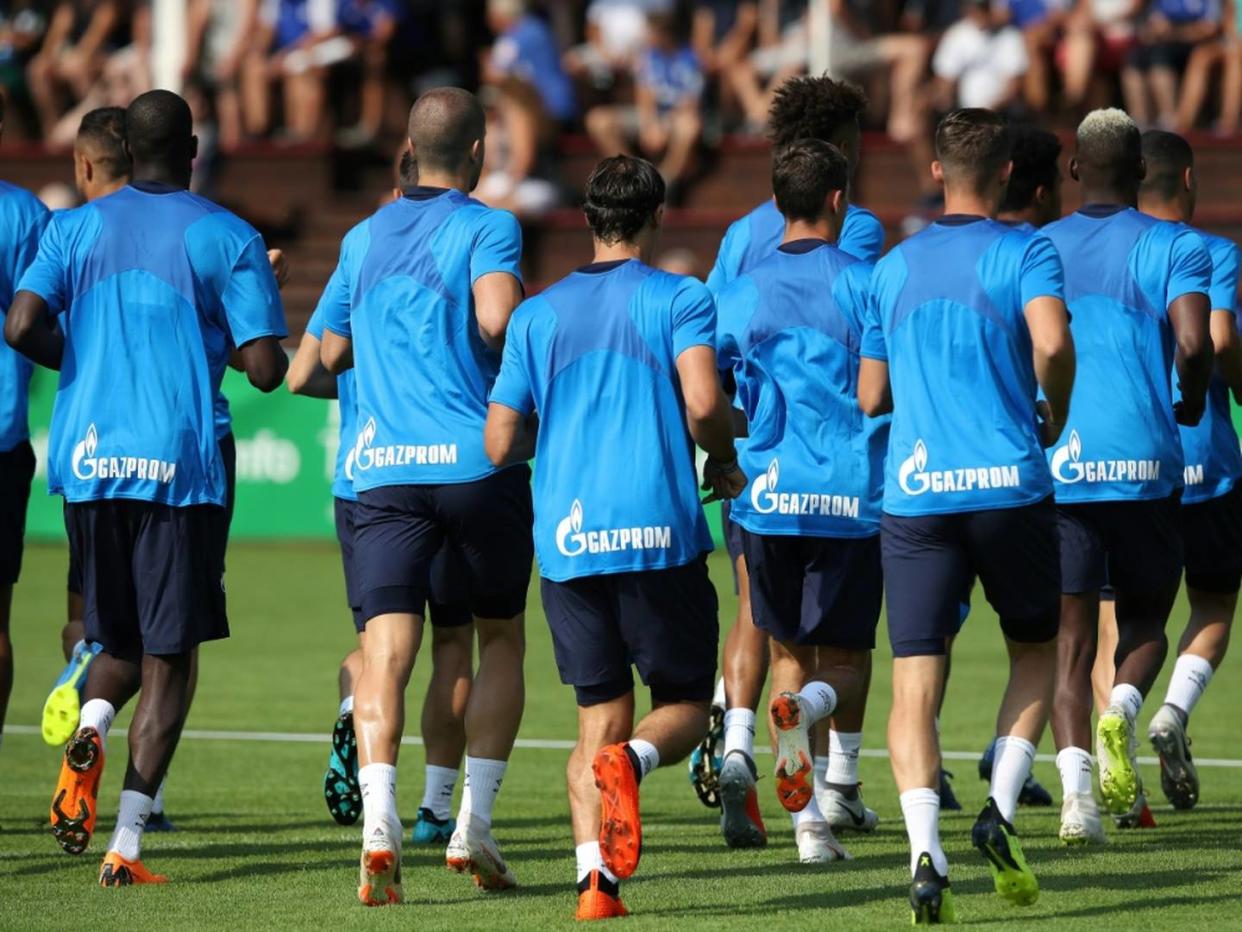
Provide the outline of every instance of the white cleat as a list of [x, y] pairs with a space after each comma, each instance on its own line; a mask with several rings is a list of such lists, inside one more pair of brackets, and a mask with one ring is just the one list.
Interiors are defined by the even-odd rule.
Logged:
[[795, 827], [795, 834], [800, 862], [805, 864], [824, 863], [841, 860], [849, 860], [853, 858], [834, 836], [831, 828], [827, 822], [805, 820]]
[[1063, 800], [1059, 838], [1065, 845], [1105, 844], [1107, 841], [1097, 802], [1091, 793], [1068, 793]]
[[365, 838], [360, 860], [360, 876], [358, 894], [360, 902], [368, 906], [394, 905], [403, 902], [403, 892], [401, 872], [401, 844], [402, 832], [399, 826], [395, 832], [376, 828], [370, 837]]
[[816, 801], [833, 831], [853, 831], [861, 833], [872, 833], [879, 823], [879, 816], [875, 811], [868, 808], [864, 803], [860, 789], [853, 799], [848, 798], [838, 790], [828, 788], [816, 791]]
[[458, 824], [446, 849], [446, 868], [458, 873], [469, 873], [478, 887], [483, 890], [494, 891], [511, 889], [517, 886], [516, 878], [503, 858], [489, 826], [472, 816]]

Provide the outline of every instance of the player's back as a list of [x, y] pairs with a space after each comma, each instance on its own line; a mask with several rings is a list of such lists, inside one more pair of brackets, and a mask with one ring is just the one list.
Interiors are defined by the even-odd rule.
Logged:
[[871, 266], [822, 241], [804, 240], [785, 245], [726, 287], [718, 297], [719, 365], [732, 367], [737, 385], [736, 403], [747, 415], [748, 433], [739, 450], [742, 469], [752, 480], [750, 489], [731, 504], [731, 519], [753, 533], [845, 537], [862, 537], [878, 533], [884, 449], [888, 436], [888, 418], [865, 419], [857, 403], [859, 352], [869, 292]]
[[[687, 429], [676, 360], [691, 345], [714, 345], [715, 311], [706, 288], [697, 280], [657, 271], [636, 260], [593, 264], [568, 276], [519, 308], [510, 325], [505, 361], [523, 369], [540, 419], [535, 469], [536, 545], [543, 577], [559, 581], [579, 576], [680, 566], [713, 547], [698, 498], [693, 447]], [[504, 403], [503, 375], [495, 397]]]
[[1199, 236], [1185, 227], [1161, 221], [1128, 207], [1087, 207], [1043, 228], [1064, 259], [1066, 296], [1077, 359], [1077, 369], [1069, 416], [1060, 445], [1047, 452], [1060, 502], [1164, 498], [1182, 486], [1184, 461], [1173, 409], [1170, 374], [1174, 360], [1174, 337], [1167, 310], [1175, 299], [1191, 291], [1206, 291], [1211, 262]]
[[[40, 236], [49, 219], [49, 213], [33, 194], [15, 185], [0, 181], [0, 293], [0, 322], [12, 303], [19, 278], [36, 255]], [[29, 383], [33, 370], [31, 362], [0, 340], [0, 452], [11, 450], [29, 437], [27, 412]]]
[[1032, 342], [1023, 311], [1036, 296], [1061, 297], [1061, 263], [1049, 241], [984, 218], [946, 216], [896, 247], [878, 263], [872, 277], [874, 326], [883, 338], [882, 346], [874, 345], [870, 327], [861, 354], [888, 360], [893, 410], [885, 485], [884, 512], [905, 516], [1015, 507], [1044, 499], [1052, 488], [1039, 437], [1035, 409], [1037, 387], [1032, 358]]
[[482, 275], [502, 270], [518, 277], [522, 236], [513, 214], [491, 209], [453, 189], [417, 188], [380, 210], [351, 231], [342, 246], [340, 265], [348, 295], [325, 318], [327, 328], [352, 339], [357, 391], [359, 435], [355, 460], [355, 487], [360, 491], [388, 485], [470, 482], [496, 472], [484, 454], [482, 438], [489, 392], [498, 372], [500, 355], [487, 347], [479, 334], [471, 285]]

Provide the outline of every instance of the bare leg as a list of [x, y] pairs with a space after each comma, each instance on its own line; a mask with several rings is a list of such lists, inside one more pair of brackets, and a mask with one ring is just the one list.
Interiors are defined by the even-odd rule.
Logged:
[[421, 643], [423, 616], [411, 614], [386, 614], [370, 619], [367, 624], [367, 635], [363, 644], [363, 670], [355, 686], [355, 731], [358, 742], [360, 767], [374, 763], [396, 764], [405, 718], [404, 692]]
[[[141, 694], [128, 733], [130, 757], [123, 788], [154, 797], [173, 757], [189, 707], [191, 670], [193, 663], [193, 653], [163, 656], [144, 655], [141, 666]], [[95, 661], [96, 666], [102, 656]]]
[[627, 740], [633, 730], [634, 696], [632, 691], [624, 696], [606, 703], [578, 708], [579, 731], [578, 739], [567, 764], [567, 780], [572, 826], [575, 845], [598, 840], [600, 831], [600, 798], [592, 769], [592, 764], [598, 752], [607, 746]]
[[1165, 628], [1176, 597], [1177, 586], [1163, 592], [1134, 593], [1118, 590], [1116, 605], [1118, 636], [1116, 655], [1116, 683], [1134, 685], [1144, 697], [1148, 694], [1166, 658], [1168, 646]]
[[361, 676], [363, 667], [363, 651], [361, 646], [345, 656], [340, 665], [338, 676], [338, 685], [339, 697], [341, 701], [355, 694], [356, 685]]
[[1064, 95], [1071, 109], [1080, 109], [1085, 105], [1091, 84], [1096, 54], [1096, 38], [1093, 27], [1087, 22], [1076, 22], [1071, 24], [1065, 39]]
[[1037, 745], [1046, 725], [1055, 676], [1057, 656], [1056, 640], [1040, 644], [1020, 643], [1006, 639], [1010, 660], [1010, 676], [998, 716], [996, 734], [1000, 736], [1017, 736]]
[[1149, 106], [1147, 73], [1129, 65], [1122, 68], [1121, 77], [1121, 83], [1126, 109], [1141, 128], [1146, 129], [1151, 125], [1151, 110]]
[[724, 656], [724, 675], [728, 708], [748, 708], [754, 711], [758, 709], [769, 661], [768, 647], [769, 639], [766, 633], [754, 625], [750, 603], [750, 586], [744, 557], [739, 556], [736, 565], [739, 588], [737, 619], [726, 638]]
[[1183, 79], [1176, 121], [1177, 132], [1184, 134], [1194, 129], [1205, 102], [1211, 78], [1217, 66], [1223, 63], [1225, 56], [1223, 46], [1219, 43], [1209, 43], [1196, 48], [1189, 59]]
[[432, 627], [432, 673], [422, 711], [421, 732], [425, 747], [427, 764], [453, 769], [460, 768], [466, 744], [465, 717], [471, 689], [473, 659], [472, 655], [474, 633], [471, 625], [457, 627]]
[[0, 734], [2, 734], [6, 717], [8, 704], [12, 688], [14, 673], [13, 652], [10, 631], [10, 620], [13, 585], [0, 586]]
[[894, 657], [893, 676], [893, 704], [888, 727], [888, 742], [893, 772], [899, 793], [921, 788], [938, 789], [941, 765], [939, 742], [935, 727], [936, 710], [939, 706], [944, 678], [945, 656], [940, 656]]
[[1177, 104], [1178, 76], [1176, 72], [1166, 67], [1152, 68], [1150, 75], [1150, 85], [1158, 123], [1163, 128], [1172, 129], [1177, 123]]
[[660, 167], [661, 175], [670, 183], [682, 181], [687, 173], [693, 154], [701, 136], [702, 122], [697, 112], [689, 111], [679, 111], [672, 116], [668, 145]]
[[1091, 671], [1096, 653], [1099, 610], [1099, 592], [1062, 595], [1061, 620], [1057, 643], [1057, 670], [1052, 715], [1053, 732], [1058, 750], [1073, 746], [1085, 750], [1092, 748], [1091, 715]]
[[1236, 135], [1242, 115], [1242, 40], [1235, 40], [1226, 47], [1223, 66], [1221, 115], [1218, 127], [1219, 132], [1226, 135]]
[[1211, 593], [1189, 588], [1187, 592], [1191, 609], [1189, 622], [1178, 645], [1178, 655], [1189, 653], [1207, 660], [1217, 670], [1224, 658], [1229, 642], [1231, 628], [1238, 600], [1237, 593]]
[[525, 646], [523, 614], [511, 619], [475, 619], [479, 642], [479, 661], [478, 668], [465, 710], [465, 731], [470, 757], [504, 761], [509, 758], [520, 725], [524, 707], [524, 680], [523, 669]]
[[585, 117], [585, 125], [588, 133], [602, 156], [607, 157], [630, 152], [631, 149], [622, 130], [622, 124], [616, 108], [607, 106], [598, 106], [588, 111]]
[[1109, 697], [1115, 681], [1115, 655], [1118, 641], [1115, 602], [1111, 599], [1101, 599], [1099, 605], [1099, 617], [1097, 651], [1092, 671], [1092, 684], [1096, 713], [1102, 712], [1109, 705]]

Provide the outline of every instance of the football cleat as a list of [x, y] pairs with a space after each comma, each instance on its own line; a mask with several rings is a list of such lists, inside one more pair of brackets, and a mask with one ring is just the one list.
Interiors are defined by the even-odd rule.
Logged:
[[841, 860], [848, 860], [853, 858], [835, 837], [828, 822], [805, 820], [795, 826], [795, 836], [800, 862], [804, 864], [825, 863]]
[[1133, 725], [1119, 706], [1112, 705], [1100, 715], [1097, 725], [1097, 755], [1101, 793], [1106, 806], [1113, 815], [1124, 815], [1134, 807], [1139, 791], [1138, 775], [1132, 759]]
[[830, 787], [816, 793], [816, 800], [828, 823], [834, 831], [848, 830], [863, 833], [872, 833], [880, 822], [878, 814], [864, 805], [860, 783], [852, 797], [837, 789]]
[[938, 792], [940, 797], [940, 809], [947, 811], [959, 811], [963, 808], [955, 795], [950, 781], [954, 775], [950, 772], [941, 768]]
[[46, 701], [42, 712], [41, 733], [46, 743], [55, 747], [60, 747], [67, 743], [79, 726], [81, 691], [86, 681], [87, 672], [92, 662], [101, 650], [103, 645], [81, 642], [75, 648], [71, 658], [57, 680]]
[[592, 921], [629, 916], [628, 912], [620, 899], [618, 885], [610, 881], [599, 871], [594, 870], [578, 884], [579, 899], [575, 918], [579, 921]]
[[[1038, 782], [1033, 773], [1028, 773], [1020, 792], [1018, 801], [1020, 805], [1034, 807], [1048, 807], [1054, 803], [1050, 792]], [[995, 737], [982, 754], [978, 764], [978, 771], [981, 781], [990, 782], [996, 743]]]
[[456, 826], [456, 820], [451, 816], [445, 819], [439, 819], [427, 807], [420, 807], [412, 830], [411, 843], [415, 845], [435, 845], [446, 844], [450, 841]]
[[753, 762], [742, 750], [735, 750], [727, 756], [719, 774], [719, 795], [722, 809], [721, 822], [722, 835], [729, 848], [756, 848], [765, 846], [767, 840], [766, 829], [760, 813], [756, 788], [757, 773]]
[[688, 764], [689, 778], [701, 803], [710, 808], [720, 808], [721, 804], [719, 781], [723, 764], [723, 754], [716, 749], [723, 747], [724, 737], [724, 708], [714, 703], [710, 710], [709, 729], [704, 738], [690, 756]]
[[1091, 793], [1067, 793], [1063, 799], [1059, 837], [1064, 845], [1077, 846], [1092, 844], [1105, 844], [1107, 841], [1097, 802]]
[[599, 842], [604, 863], [615, 876], [622, 880], [632, 876], [637, 868], [642, 852], [642, 836], [638, 789], [639, 779], [627, 745], [615, 744], [602, 748], [593, 761], [595, 784], [601, 795], [601, 824]]
[[792, 692], [784, 692], [771, 703], [770, 714], [777, 741], [776, 764], [777, 796], [783, 807], [790, 812], [799, 812], [806, 808], [813, 796], [813, 764], [810, 750], [808, 729], [803, 724], [804, 712], [800, 698]]
[[362, 799], [357, 777], [358, 773], [358, 757], [352, 712], [347, 712], [337, 719], [332, 732], [330, 757], [324, 779], [324, 795], [330, 814], [339, 825], [354, 825], [362, 814]]
[[911, 885], [909, 899], [912, 911], [912, 925], [929, 924], [949, 924], [957, 922], [950, 884], [947, 876], [941, 876], [935, 871], [930, 853], [923, 852], [919, 855], [917, 868]]
[[117, 887], [146, 884], [166, 884], [168, 880], [167, 876], [154, 874], [148, 871], [140, 860], [125, 860], [118, 851], [108, 851], [102, 863], [99, 876], [99, 886], [104, 887]]
[[1134, 805], [1126, 813], [1112, 816], [1116, 827], [1120, 829], [1147, 829], [1156, 828], [1157, 824], [1147, 802], [1141, 781]]
[[458, 824], [453, 832], [446, 850], [446, 867], [457, 873], [470, 874], [478, 888], [487, 891], [498, 891], [512, 889], [517, 886], [516, 878], [507, 865], [492, 834], [490, 826], [471, 816], [466, 823]]
[[63, 850], [71, 854], [80, 854], [86, 850], [95, 826], [98, 789], [105, 757], [101, 740], [95, 728], [87, 727], [78, 730], [66, 745], [59, 778], [50, 809], [51, 826], [53, 834]]
[[1037, 880], [1027, 864], [1015, 829], [999, 812], [993, 799], [990, 796], [972, 828], [972, 843], [983, 855], [991, 868], [996, 892], [1015, 905], [1025, 906], [1032, 905], [1038, 899], [1039, 889]]
[[1175, 809], [1188, 810], [1195, 806], [1199, 797], [1199, 779], [1190, 751], [1190, 740], [1187, 736], [1181, 715], [1167, 704], [1163, 704], [1149, 723], [1148, 738], [1159, 759], [1161, 772], [1161, 787], [1167, 799]]
[[144, 832], [170, 833], [180, 831], [177, 827], [168, 817], [164, 812], [157, 813], [153, 812], [149, 817], [144, 828]]
[[361, 855], [358, 896], [361, 903], [369, 907], [403, 903], [403, 894], [401, 872], [400, 829], [393, 834], [387, 833], [382, 828], [376, 828], [371, 837], [365, 840]]

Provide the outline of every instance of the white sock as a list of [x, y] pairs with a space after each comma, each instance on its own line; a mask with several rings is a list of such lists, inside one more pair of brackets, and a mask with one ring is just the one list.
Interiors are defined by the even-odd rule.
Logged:
[[644, 778], [651, 772], [659, 766], [659, 754], [657, 748], [648, 741], [635, 738], [628, 742], [629, 747], [639, 759], [641, 771], [640, 779]]
[[724, 752], [725, 756], [735, 750], [741, 750], [753, 761], [756, 724], [756, 713], [748, 708], [740, 707], [727, 710], [724, 718], [725, 730], [725, 745]]
[[1017, 736], [1003, 736], [996, 739], [989, 791], [989, 795], [993, 798], [1002, 817], [1012, 823], [1021, 789], [1030, 772], [1037, 748], [1029, 741]]
[[1183, 654], [1177, 657], [1164, 702], [1177, 708], [1188, 717], [1213, 676], [1213, 668], [1207, 660], [1193, 654]]
[[87, 701], [81, 706], [79, 728], [92, 727], [99, 733], [102, 745], [106, 751], [107, 736], [116, 715], [116, 710], [109, 701], [101, 699], [93, 699]]
[[134, 861], [139, 860], [142, 835], [153, 806], [153, 798], [137, 791], [123, 790], [120, 795], [120, 801], [116, 825], [108, 846], [108, 851], [117, 851], [125, 860]]
[[87, 648], [87, 643], [84, 639], [80, 639], [75, 644], [71, 652], [71, 656], [76, 656]]
[[507, 762], [473, 757], [466, 755], [465, 766], [466, 775], [459, 812], [459, 823], [464, 824], [472, 817], [490, 827], [496, 797], [501, 787], [507, 766]]
[[828, 789], [828, 774], [830, 766], [830, 761], [827, 755], [816, 755], [813, 761], [813, 780], [815, 799], [818, 800], [820, 794]]
[[1128, 684], [1117, 684], [1112, 689], [1109, 699], [1109, 706], [1120, 706], [1124, 711], [1128, 720], [1132, 724], [1136, 721], [1143, 702], [1143, 696], [1135, 686]]
[[832, 714], [837, 704], [837, 695], [832, 686], [822, 681], [813, 681], [804, 685], [803, 689], [797, 694], [810, 720], [801, 723], [803, 727], [809, 728], [814, 723]]
[[948, 863], [940, 841], [938, 821], [940, 808], [939, 790], [930, 788], [917, 788], [900, 794], [900, 802], [909, 840], [911, 873], [915, 872], [919, 855], [925, 852], [931, 855], [934, 869], [942, 876], [948, 876]]
[[358, 781], [363, 801], [364, 817], [364, 841], [380, 830], [391, 840], [400, 841], [402, 832], [396, 804], [396, 766], [391, 764], [373, 763], [359, 768]]
[[425, 768], [425, 787], [421, 807], [430, 811], [435, 818], [442, 820], [450, 818], [452, 814], [452, 798], [459, 773], [459, 769], [427, 764]]
[[603, 861], [598, 840], [577, 845], [575, 849], [577, 872], [577, 882], [581, 882], [593, 871], [598, 871], [611, 882], [616, 883], [618, 879], [606, 866]]
[[343, 716], [352, 713], [354, 706], [354, 697], [352, 694], [341, 700], [338, 713], [339, 716]]
[[718, 679], [712, 701], [713, 706], [717, 706], [723, 708], [727, 706], [726, 692], [725, 687], [725, 682], [723, 677]]
[[1057, 754], [1056, 763], [1061, 779], [1063, 794], [1067, 795], [1071, 793], [1088, 794], [1092, 793], [1092, 779], [1093, 761], [1091, 755], [1085, 750], [1075, 747], [1067, 747]]
[[840, 732], [834, 729], [829, 731], [829, 745], [827, 782], [851, 786], [858, 784], [858, 765], [862, 739], [862, 732]]
[[154, 813], [164, 813], [164, 791], [167, 777], [166, 775], [158, 787], [157, 792], [154, 798], [151, 811]]
[[818, 805], [816, 798], [813, 794], [812, 797], [805, 808], [799, 812], [791, 813], [793, 825], [795, 828], [801, 824], [808, 822], [827, 822]]

